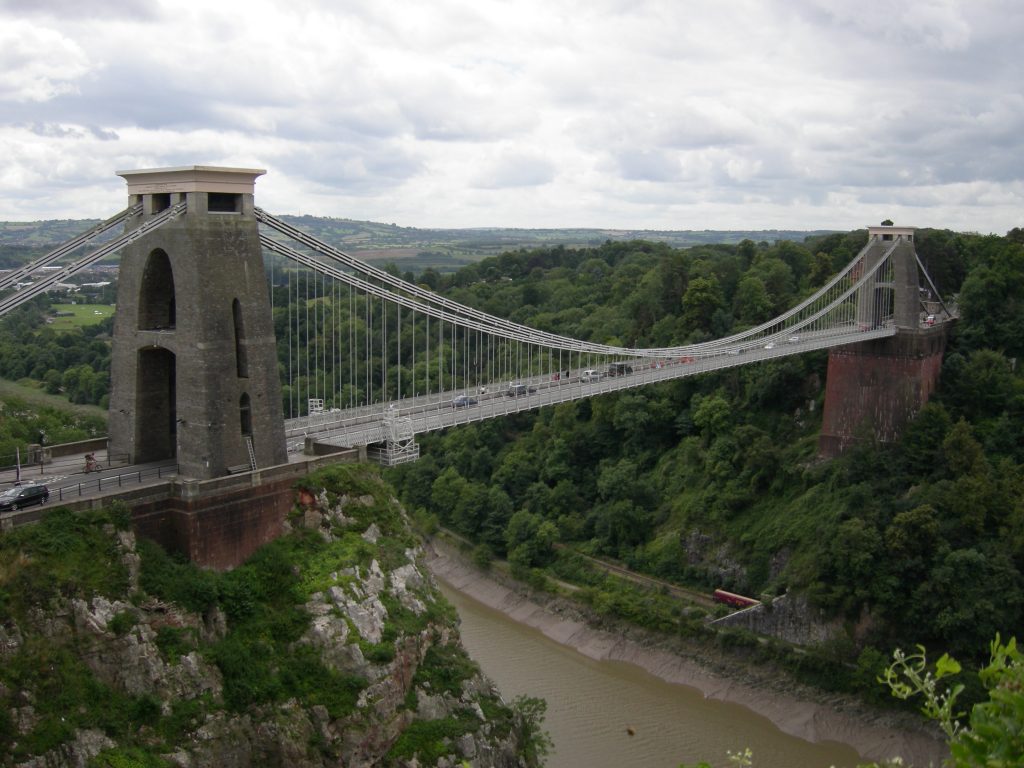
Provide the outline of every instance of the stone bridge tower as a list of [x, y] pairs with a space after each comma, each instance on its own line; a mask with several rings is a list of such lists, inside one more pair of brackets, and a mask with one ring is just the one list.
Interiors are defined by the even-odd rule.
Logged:
[[890, 323], [897, 329], [895, 336], [831, 348], [829, 355], [823, 422], [819, 440], [819, 454], [834, 458], [859, 441], [894, 442], [937, 387], [946, 341], [947, 322], [932, 326], [924, 322], [917, 255], [914, 245], [914, 228], [883, 225], [868, 228], [869, 242], [863, 252], [864, 270], [870, 269], [892, 248], [889, 268], [879, 270], [875, 278], [860, 290], [857, 302], [857, 322], [866, 329]]
[[253, 214], [255, 180], [264, 170], [193, 166], [116, 172], [127, 181], [130, 206], [141, 202], [142, 212], [125, 226], [130, 230], [168, 208], [185, 203], [185, 212], [122, 250], [113, 343], [109, 426], [111, 455], [126, 454], [133, 464], [176, 457], [182, 477], [207, 480], [230, 472], [285, 463], [287, 459], [273, 325], [256, 219]]

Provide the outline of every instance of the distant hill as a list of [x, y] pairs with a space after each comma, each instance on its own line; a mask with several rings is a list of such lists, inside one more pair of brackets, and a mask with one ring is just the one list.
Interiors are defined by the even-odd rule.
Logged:
[[[321, 240], [368, 261], [393, 262], [402, 269], [420, 272], [428, 267], [447, 272], [489, 256], [512, 250], [544, 246], [563, 245], [570, 248], [596, 246], [608, 240], [616, 241], [640, 239], [665, 242], [675, 247], [685, 247], [715, 243], [735, 244], [745, 239], [773, 243], [779, 240], [801, 241], [810, 236], [828, 234], [828, 230], [746, 230], [742, 231], [702, 230], [636, 230], [575, 228], [557, 229], [479, 228], [455, 229], [427, 229], [372, 222], [304, 215], [279, 217]], [[0, 222], [0, 248], [45, 252], [96, 224], [99, 220], [50, 220], [33, 222]]]

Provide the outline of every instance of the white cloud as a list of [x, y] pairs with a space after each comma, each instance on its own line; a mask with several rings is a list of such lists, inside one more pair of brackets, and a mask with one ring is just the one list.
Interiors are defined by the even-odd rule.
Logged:
[[10, 20], [0, 25], [0, 102], [43, 102], [62, 94], [75, 92], [77, 81], [89, 71], [89, 61], [81, 47], [56, 30], [31, 24], [18, 20]]
[[1015, 0], [789, 0], [686, 4], [665, 0], [439, 0], [435, 3], [226, 0], [216, 3], [114, 0], [83, 5], [66, 0], [4, 0], [0, 10], [0, 219], [106, 216], [124, 204], [124, 188], [114, 169], [196, 163], [267, 167], [256, 188], [261, 206], [273, 211], [385, 220], [413, 226], [584, 226], [641, 228], [852, 227], [905, 213], [918, 224], [1000, 232], [1020, 224], [1024, 170], [1024, 68], [1017, 53], [1024, 17]]

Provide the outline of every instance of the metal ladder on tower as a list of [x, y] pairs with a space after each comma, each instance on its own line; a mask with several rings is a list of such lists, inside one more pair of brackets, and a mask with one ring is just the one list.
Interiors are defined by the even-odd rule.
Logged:
[[253, 440], [251, 435], [246, 435], [245, 440], [251, 468], [254, 472], [257, 468], [257, 466], [254, 448]]

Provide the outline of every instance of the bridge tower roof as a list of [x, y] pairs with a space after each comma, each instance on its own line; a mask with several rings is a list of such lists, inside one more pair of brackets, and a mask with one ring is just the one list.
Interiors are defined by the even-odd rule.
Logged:
[[869, 225], [867, 228], [869, 237], [885, 235], [898, 236], [903, 236], [912, 241], [917, 227], [886, 225]]
[[114, 171], [117, 175], [122, 177], [127, 181], [129, 195], [146, 194], [204, 192], [246, 194], [254, 194], [255, 179], [267, 172], [263, 169], [256, 169], [195, 165], [191, 166]]

